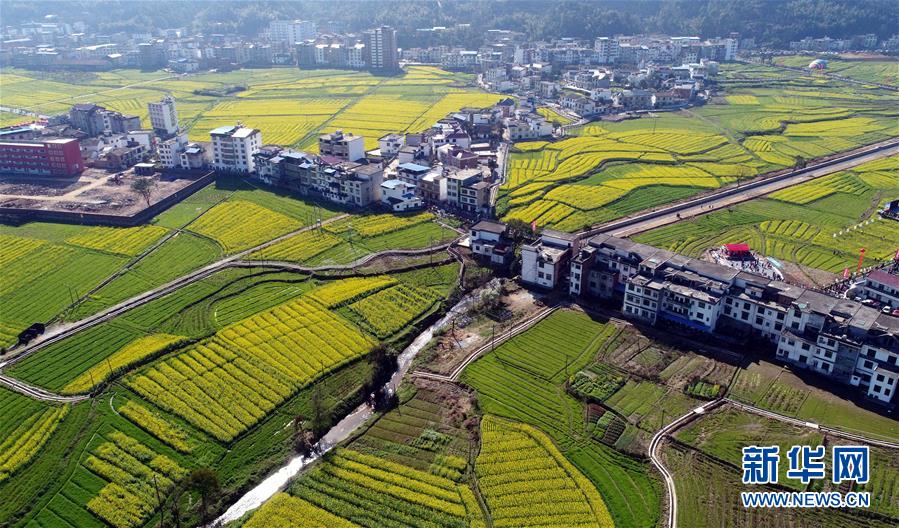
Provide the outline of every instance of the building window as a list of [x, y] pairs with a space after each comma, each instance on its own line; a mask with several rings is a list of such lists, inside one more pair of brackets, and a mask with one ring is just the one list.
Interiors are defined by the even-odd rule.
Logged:
[[883, 382], [884, 380], [885, 379], [883, 374], [878, 374], [876, 377], [876, 381], [879, 382]]

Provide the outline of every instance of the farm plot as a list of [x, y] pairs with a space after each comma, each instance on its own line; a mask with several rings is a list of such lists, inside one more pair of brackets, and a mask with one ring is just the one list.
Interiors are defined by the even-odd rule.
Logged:
[[5, 389], [0, 389], [0, 408], [4, 412], [2, 442], [0, 442], [0, 482], [6, 480], [14, 473], [30, 462], [37, 454], [48, 440], [60, 422], [66, 415], [69, 409], [68, 405], [54, 406], [44, 406], [23, 396], [10, 392]]
[[865, 266], [891, 257], [899, 243], [899, 233], [890, 223], [876, 215], [880, 200], [899, 191], [899, 170], [895, 167], [896, 157], [860, 165], [849, 171], [823, 177], [723, 211], [712, 213], [637, 235], [635, 240], [697, 257], [706, 249], [728, 242], [749, 242], [755, 250], [772, 257], [831, 272], [837, 272], [857, 261], [857, 248], [866, 247]]
[[406, 326], [426, 311], [432, 307], [439, 297], [435, 292], [422, 288], [417, 288], [403, 284], [399, 284], [368, 296], [349, 305], [350, 309], [358, 315], [363, 326], [371, 330], [374, 335], [380, 338], [387, 338]]
[[249, 201], [236, 200], [225, 202], [215, 206], [189, 226], [190, 231], [215, 239], [227, 253], [233, 253], [253, 246], [302, 227], [300, 222], [292, 218]]
[[116, 528], [130, 528], [142, 525], [158, 503], [156, 487], [163, 493], [167, 493], [178, 481], [187, 476], [187, 471], [169, 458], [154, 451], [130, 436], [115, 431], [110, 433], [108, 441], [99, 445], [84, 461], [85, 467], [108, 482], [86, 506], [90, 511]]
[[182, 341], [183, 337], [167, 334], [154, 334], [138, 338], [130, 342], [125, 346], [114, 353], [106, 357], [104, 362], [95, 364], [79, 375], [62, 389], [63, 394], [74, 394], [88, 392], [117, 373], [124, 371], [136, 364], [147, 360]]
[[547, 107], [539, 107], [536, 112], [550, 122], [554, 123], [558, 123], [560, 125], [568, 125], [574, 121], [570, 118], [561, 114], [557, 111], [551, 108]]
[[884, 528], [895, 525], [895, 520], [885, 519], [864, 515], [851, 509], [787, 509], [742, 508], [739, 493], [745, 491], [774, 491], [770, 488], [740, 484], [740, 467], [724, 463], [700, 452], [677, 444], [668, 444], [663, 452], [667, 467], [672, 471], [678, 493], [678, 524], [697, 528], [726, 526], [740, 528], [772, 528], [784, 526], [835, 528], [850, 526], [864, 528]]
[[[146, 103], [160, 98], [163, 93], [171, 93], [177, 98], [181, 124], [193, 140], [208, 140], [208, 131], [237, 119], [262, 131], [268, 143], [294, 145], [308, 141], [311, 147], [316, 134], [342, 128], [365, 136], [368, 149], [377, 146], [377, 138], [385, 133], [422, 130], [429, 127], [447, 113], [468, 106], [489, 106], [501, 97], [462, 87], [469, 82], [470, 76], [453, 74], [434, 68], [413, 66], [406, 69], [405, 76], [380, 78], [367, 73], [330, 70], [305, 71], [284, 69], [279, 71], [246, 69], [238, 72], [210, 73], [193, 76], [190, 80], [176, 79], [154, 80], [153, 76], [127, 70], [105, 72], [91, 76], [56, 76], [57, 80], [36, 79], [38, 74], [16, 70], [4, 76], [2, 105], [51, 113], [65, 112], [75, 102], [91, 102], [136, 115], [148, 124]], [[193, 90], [215, 90], [234, 84], [246, 85], [247, 89], [230, 96], [196, 95]], [[145, 83], [138, 87], [124, 88], [137, 82]], [[384, 122], [383, 115], [393, 116], [392, 120]]]
[[130, 399], [126, 404], [119, 408], [118, 412], [143, 430], [182, 453], [190, 453], [193, 449], [189, 441], [187, 432], [176, 424], [171, 423], [154, 411]]
[[433, 215], [428, 212], [410, 215], [400, 215], [382, 214], [355, 216], [325, 225], [321, 229], [303, 232], [249, 255], [250, 260], [284, 260], [312, 265], [345, 264], [373, 253], [391, 249], [416, 249], [439, 244], [457, 237], [458, 233], [435, 223]]
[[110, 373], [135, 367], [176, 346], [174, 342], [161, 347], [151, 346], [158, 340], [166, 341], [176, 335], [194, 339], [207, 337], [224, 326], [246, 318], [296, 297], [312, 287], [306, 276], [244, 268], [225, 270], [123, 314], [116, 318], [81, 332], [72, 337], [53, 344], [9, 368], [9, 374], [34, 384], [59, 392], [70, 390], [85, 391], [103, 381]]
[[863, 435], [893, 441], [899, 440], [899, 430], [894, 419], [867, 410], [826, 390], [809, 385], [793, 374], [778, 366], [769, 363], [762, 362], [752, 364], [739, 372], [728, 395], [737, 400], [793, 417]]
[[289, 528], [301, 525], [310, 528], [355, 528], [359, 526], [312, 504], [305, 500], [282, 493], [278, 493], [259, 508], [245, 524], [243, 528]]
[[129, 256], [137, 255], [165, 234], [167, 230], [161, 227], [151, 225], [131, 228], [94, 227], [89, 229], [85, 232], [66, 240], [70, 244], [107, 252]]
[[358, 439], [350, 445], [354, 450], [380, 457], [459, 482], [463, 480], [469, 464], [467, 459], [471, 445], [470, 433], [464, 428], [464, 422], [471, 414], [469, 397], [460, 391], [449, 399], [446, 395], [423, 389], [417, 389], [414, 397], [380, 418]]
[[224, 441], [230, 440], [259, 421], [271, 410], [297, 391], [320, 376], [366, 353], [374, 343], [339, 317], [305, 298], [299, 298], [223, 328], [211, 337], [145, 369], [127, 380], [128, 385], [157, 405], [181, 416], [197, 427]]
[[376, 277], [360, 277], [337, 280], [315, 289], [308, 295], [312, 299], [329, 308], [339, 307], [364, 296], [396, 284], [396, 280], [388, 276], [380, 276]]
[[[797, 427], [774, 420], [767, 419], [735, 410], [725, 408], [692, 423], [677, 432], [676, 438], [707, 454], [737, 466], [741, 465], [743, 447], [751, 445], [776, 445], [780, 447], [780, 452], [785, 453], [794, 445], [807, 445], [812, 446], [823, 445], [823, 434], [814, 430]], [[788, 466], [782, 463], [779, 468], [778, 483], [801, 491], [805, 488], [801, 483], [786, 477]]]
[[[653, 207], [764, 172], [793, 166], [798, 162], [829, 155], [895, 136], [899, 133], [890, 109], [895, 106], [894, 97], [882, 90], [868, 89], [836, 82], [821, 82], [782, 72], [790, 81], [784, 86], [754, 84], [731, 78], [726, 81], [727, 104], [713, 103], [688, 111], [620, 122], [583, 125], [570, 131], [578, 136], [552, 143], [526, 143], [510, 156], [509, 177], [502, 190], [498, 211], [503, 217], [570, 231], [627, 215], [643, 208]], [[660, 191], [650, 200], [638, 194], [646, 190]], [[645, 178], [616, 172], [645, 171]], [[681, 173], [677, 179], [663, 169]], [[574, 210], [562, 210], [556, 204], [562, 204]], [[639, 162], [617, 166], [621, 162]]]
[[434, 475], [380, 458], [347, 449], [339, 449], [328, 461], [301, 478], [291, 487], [290, 492], [317, 507], [360, 526], [369, 528], [414, 526], [455, 527], [467, 527], [470, 523], [483, 523], [483, 514], [471, 489], [466, 484], [458, 484], [447, 478]]
[[[566, 340], [551, 345], [542, 340], [526, 348], [519, 346], [516, 352], [517, 366], [506, 363], [513, 355], [503, 353], [509, 345], [531, 339], [529, 334], [552, 322], [545, 319], [532, 328], [500, 346], [468, 366], [462, 373], [462, 381], [477, 391], [479, 406], [486, 413], [534, 426], [550, 436], [556, 445], [597, 487], [616, 524], [624, 526], [654, 526], [659, 514], [659, 489], [649, 474], [645, 464], [592, 439], [585, 422], [583, 405], [564, 391]], [[592, 359], [591, 355], [571, 348], [568, 357], [580, 357], [580, 366], [572, 360], [570, 372], [575, 372]], [[558, 372], [557, 367], [561, 366], [562, 374], [551, 381], [544, 377], [546, 373]], [[597, 335], [603, 325], [593, 323]], [[552, 347], [553, 354], [547, 353], [547, 345]], [[541, 357], [545, 366], [541, 367]]]
[[[890, 60], [849, 60], [827, 56], [827, 72], [859, 80], [894, 85], [899, 85], [899, 75], [897, 71], [899, 64]], [[793, 67], [807, 68], [810, 62], [817, 58], [811, 55], [792, 55], [779, 57], [775, 60], [775, 64]]]
[[482, 447], [475, 464], [479, 485], [496, 527], [556, 526], [573, 527], [580, 526], [613, 527], [613, 521], [600, 495], [591, 482], [580, 473], [555, 447], [550, 439], [530, 426], [511, 423], [487, 415], [482, 421]]
[[533, 328], [500, 346], [496, 352], [500, 361], [508, 366], [520, 368], [537, 377], [548, 380], [556, 380], [565, 375], [565, 368], [575, 371], [590, 362], [597, 351], [613, 333], [615, 329], [614, 325], [595, 322], [587, 315], [581, 312], [561, 310], [555, 312]]
[[61, 228], [48, 224], [30, 224], [22, 228], [7, 228], [0, 236], [0, 242], [6, 250], [2, 257], [3, 277], [0, 281], [0, 304], [3, 308], [1, 317], [0, 346], [8, 346], [14, 343], [16, 335], [34, 322], [47, 322], [72, 302], [77, 296], [83, 294], [117, 269], [126, 261], [125, 257], [69, 245], [55, 236], [82, 230], [76, 226], [67, 226]]

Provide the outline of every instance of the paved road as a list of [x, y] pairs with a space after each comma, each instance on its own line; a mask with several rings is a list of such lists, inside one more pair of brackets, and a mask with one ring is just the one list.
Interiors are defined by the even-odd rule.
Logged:
[[662, 475], [666, 485], [668, 501], [668, 515], [667, 526], [670, 528], [676, 528], [677, 524], [677, 495], [675, 483], [672, 474], [667, 470], [658, 454], [658, 451], [665, 437], [696, 417], [722, 404], [723, 400], [719, 399], [694, 409], [665, 426], [653, 436], [648, 449], [648, 454], [652, 463], [659, 471]]
[[632, 217], [605, 223], [580, 234], [585, 237], [601, 233], [606, 233], [621, 237], [629, 236], [727, 207], [814, 179], [854, 167], [866, 162], [899, 154], [899, 139], [893, 138], [887, 141], [852, 151], [835, 159], [818, 163], [796, 171], [746, 184], [741, 187], [724, 188], [701, 197], [668, 206]]
[[90, 396], [85, 395], [71, 396], [66, 396], [55, 394], [44, 389], [27, 384], [19, 380], [0, 374], [0, 385], [6, 386], [7, 388], [38, 400], [61, 403], [76, 403], [86, 399]]
[[652, 463], [662, 475], [666, 486], [668, 502], [667, 528], [677, 528], [677, 493], [673, 476], [663, 463], [659, 455], [659, 450], [665, 438], [695, 418], [713, 409], [725, 404], [733, 406], [741, 410], [800, 427], [818, 430], [830, 435], [848, 440], [880, 447], [899, 450], [899, 443], [886, 441], [840, 430], [786, 416], [727, 398], [720, 398], [696, 408], [665, 426], [653, 436], [648, 449], [648, 454]]

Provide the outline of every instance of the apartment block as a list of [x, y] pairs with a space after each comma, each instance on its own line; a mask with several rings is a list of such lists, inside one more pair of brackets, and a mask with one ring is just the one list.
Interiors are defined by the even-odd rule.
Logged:
[[377, 71], [398, 71], [399, 67], [396, 36], [396, 31], [392, 27], [386, 26], [382, 26], [365, 32], [365, 46], [364, 50], [365, 58], [365, 62], [370, 69]]
[[78, 139], [52, 139], [44, 141], [0, 141], [0, 173], [8, 173], [28, 175], [65, 177], [79, 175], [85, 168], [80, 149]]

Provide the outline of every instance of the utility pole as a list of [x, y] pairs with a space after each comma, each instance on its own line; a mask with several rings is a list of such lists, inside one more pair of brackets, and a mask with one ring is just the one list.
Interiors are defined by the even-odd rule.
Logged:
[[157, 475], [154, 471], [153, 478], [154, 484], [156, 491], [158, 505], [160, 512], [160, 527], [164, 527], [164, 510], [159, 489], [157, 478]]

